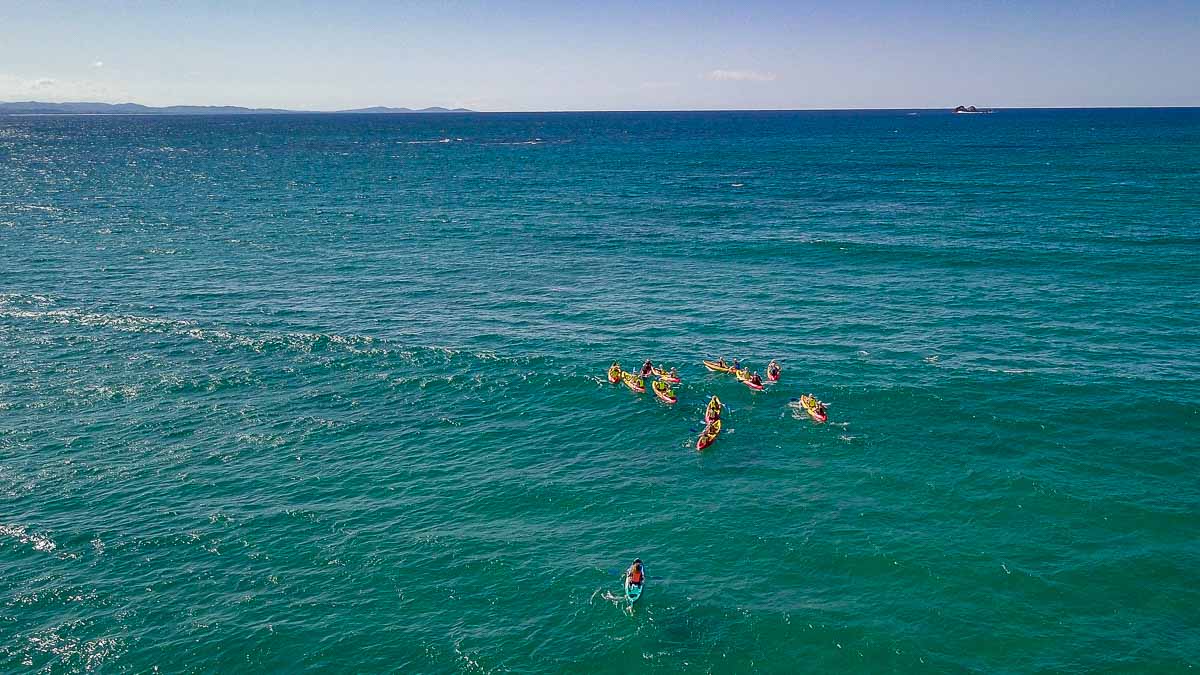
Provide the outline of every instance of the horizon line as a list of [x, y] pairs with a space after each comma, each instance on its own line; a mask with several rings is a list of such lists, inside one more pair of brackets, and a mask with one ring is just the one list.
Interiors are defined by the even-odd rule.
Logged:
[[[0, 106], [25, 104], [58, 105], [106, 105], [111, 106], [136, 105], [148, 108], [151, 112], [87, 112], [11, 113], [0, 110], [0, 115], [43, 114], [86, 115], [111, 115], [134, 116], [155, 114], [153, 111], [170, 108], [236, 108], [260, 115], [315, 114], [329, 115], [342, 114], [380, 115], [421, 113], [436, 114], [557, 114], [580, 113], [683, 113], [752, 112], [869, 112], [912, 111], [953, 112], [957, 106], [881, 107], [857, 107], [835, 108], [824, 107], [802, 108], [734, 108], [572, 109], [506, 110], [479, 110], [462, 107], [430, 106], [415, 108], [403, 106], [375, 105], [327, 110], [245, 106], [233, 104], [174, 104], [155, 106], [127, 101], [112, 103], [100, 101], [0, 101]], [[1125, 105], [1086, 106], [1082, 105], [974, 106], [981, 111], [1014, 110], [1095, 110], [1146, 109], [1199, 109], [1200, 105], [1160, 105], [1132, 104]], [[373, 108], [392, 109], [384, 112], [361, 112]], [[213, 111], [213, 115], [237, 114]], [[174, 114], [205, 114], [204, 112]]]

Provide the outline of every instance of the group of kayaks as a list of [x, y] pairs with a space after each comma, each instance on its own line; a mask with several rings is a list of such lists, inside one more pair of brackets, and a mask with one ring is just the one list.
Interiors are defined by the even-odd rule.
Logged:
[[[622, 383], [635, 393], [646, 393], [645, 380], [653, 377], [651, 388], [656, 396], [665, 403], [673, 405], [679, 400], [670, 385], [679, 384], [681, 380], [675, 368], [668, 369], [656, 366], [648, 359], [636, 374], [624, 371], [618, 362], [614, 362], [607, 372], [608, 381], [613, 384]], [[714, 443], [722, 431], [721, 415], [725, 407], [719, 398], [714, 394], [706, 405], [704, 417], [704, 428], [695, 442], [697, 451], [702, 451]], [[731, 365], [722, 358], [716, 361], [702, 360], [703, 364], [708, 371], [732, 374], [750, 389], [758, 391], [764, 390], [764, 384], [758, 373], [742, 367], [736, 359]], [[626, 571], [623, 576], [625, 599], [631, 612], [633, 606], [641, 597], [645, 583], [644, 565], [639, 557]], [[811, 394], [805, 394], [797, 399], [793, 399], [791, 405], [807, 413], [813, 420], [824, 423], [827, 419], [826, 405]], [[768, 382], [779, 382], [782, 370], [777, 362], [771, 360], [766, 370]]]
[[[636, 374], [622, 369], [619, 362], [613, 362], [607, 373], [607, 380], [613, 384], [623, 384], [636, 393], [646, 393], [646, 379], [652, 378], [650, 388], [658, 399], [669, 405], [677, 404], [678, 398], [672, 386], [681, 382], [677, 370], [654, 365], [651, 360], [646, 360]], [[723, 357], [716, 361], [702, 360], [704, 367], [711, 372], [728, 373], [752, 390], [761, 391], [765, 389], [764, 383], [759, 374], [741, 366], [738, 360], [728, 363]], [[717, 396], [712, 396], [706, 407], [704, 421], [705, 426], [696, 443], [697, 450], [702, 450], [710, 446], [722, 431], [721, 414], [725, 406]], [[825, 405], [809, 393], [797, 399], [793, 399], [793, 405], [806, 413], [817, 422], [824, 422], [828, 419]], [[766, 368], [767, 382], [779, 382], [783, 370], [773, 359]]]
[[637, 374], [632, 373], [622, 370], [619, 363], [615, 362], [608, 371], [607, 376], [610, 383], [622, 383], [636, 393], [646, 393], [645, 381], [647, 377], [658, 377], [651, 384], [651, 388], [657, 398], [669, 405], [677, 403], [678, 399], [670, 385], [680, 383], [681, 379], [674, 368], [669, 370], [653, 366], [648, 360]]

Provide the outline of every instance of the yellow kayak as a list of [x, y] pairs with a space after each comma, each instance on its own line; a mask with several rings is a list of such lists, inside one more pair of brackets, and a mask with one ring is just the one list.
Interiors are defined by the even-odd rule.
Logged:
[[730, 366], [723, 366], [717, 362], [705, 360], [701, 363], [709, 370], [715, 372], [720, 372], [731, 373], [735, 370]]

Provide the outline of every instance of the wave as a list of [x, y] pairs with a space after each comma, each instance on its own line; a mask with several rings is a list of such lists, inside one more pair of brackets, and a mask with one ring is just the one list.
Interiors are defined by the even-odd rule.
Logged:
[[26, 526], [20, 525], [0, 525], [0, 539], [6, 538], [11, 539], [22, 545], [27, 545], [36, 551], [52, 554], [61, 559], [71, 559], [78, 558], [74, 553], [56, 553], [58, 546], [50, 537], [34, 532], [30, 532]]
[[328, 353], [395, 358], [407, 364], [448, 363], [464, 356], [473, 360], [543, 367], [549, 361], [548, 357], [536, 355], [520, 356], [504, 355], [491, 350], [467, 350], [446, 346], [414, 346], [398, 344], [388, 339], [364, 335], [312, 332], [267, 332], [252, 334], [216, 327], [203, 326], [196, 321], [143, 315], [98, 312], [72, 308], [52, 308], [56, 301], [48, 296], [0, 294], [0, 319], [47, 322], [68, 326], [107, 329], [120, 332], [169, 335], [201, 341], [218, 347], [247, 349], [259, 353], [283, 351], [307, 354]]

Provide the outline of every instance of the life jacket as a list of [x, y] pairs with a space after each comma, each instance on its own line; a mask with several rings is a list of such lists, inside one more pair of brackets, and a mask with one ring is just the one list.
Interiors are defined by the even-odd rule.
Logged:
[[629, 578], [631, 583], [637, 585], [643, 584], [644, 578], [644, 573], [641, 565], [635, 565], [630, 569]]

